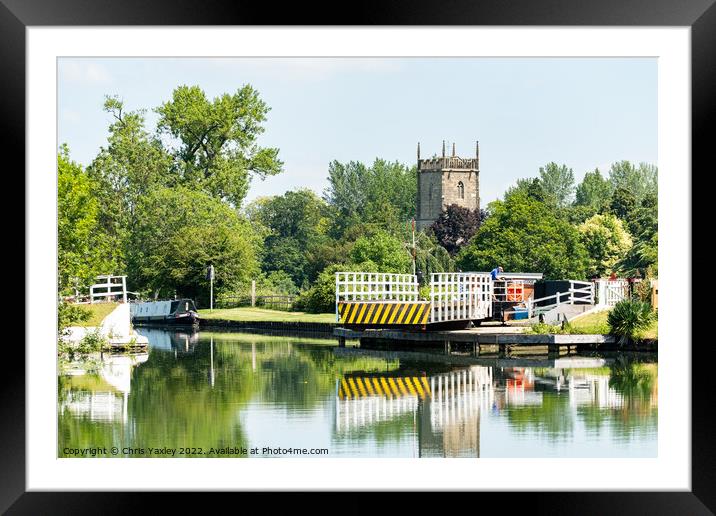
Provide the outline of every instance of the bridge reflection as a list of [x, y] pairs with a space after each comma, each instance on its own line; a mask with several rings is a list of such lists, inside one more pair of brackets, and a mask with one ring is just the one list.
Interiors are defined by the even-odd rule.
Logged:
[[74, 415], [86, 418], [91, 421], [104, 422], [117, 422], [128, 423], [128, 399], [131, 388], [131, 379], [133, 368], [147, 361], [148, 357], [146, 353], [123, 355], [102, 355], [101, 363], [95, 374], [90, 376], [85, 376], [86, 371], [82, 369], [71, 369], [67, 371], [64, 378], [67, 384], [66, 395], [60, 398], [58, 405], [58, 412], [66, 411]]
[[[584, 410], [618, 411], [635, 402], [631, 391], [619, 385], [618, 367], [610, 360], [600, 358], [579, 359], [538, 360], [522, 360], [522, 367], [503, 367], [506, 364], [474, 365], [442, 373], [404, 376], [394, 373], [370, 375], [347, 374], [336, 382], [336, 408], [335, 431], [339, 434], [363, 433], [382, 424], [402, 421], [402, 435], [410, 434], [409, 419], [413, 420], [415, 455], [422, 457], [479, 457], [481, 418], [506, 418], [507, 424], [502, 431], [519, 430], [519, 416], [511, 417], [530, 407], [544, 410], [546, 397], [562, 399], [563, 403], [549, 403], [557, 413], [547, 416], [554, 432], [569, 432]], [[657, 406], [656, 377], [638, 402], [647, 411]]]

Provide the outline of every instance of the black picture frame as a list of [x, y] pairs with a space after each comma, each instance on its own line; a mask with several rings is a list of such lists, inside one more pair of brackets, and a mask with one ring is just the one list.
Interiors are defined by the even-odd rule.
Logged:
[[[103, 0], [0, 0], [0, 61], [3, 70], [0, 85], [3, 142], [8, 149], [25, 149], [25, 66], [26, 52], [25, 31], [27, 26], [176, 25], [396, 25], [611, 26], [691, 26], [692, 120], [692, 172], [684, 171], [684, 179], [693, 182], [693, 171], [705, 169], [711, 146], [708, 130], [716, 111], [716, 0], [602, 0], [588, 3], [565, 0], [511, 0], [428, 2], [364, 2], [338, 7], [295, 3], [278, 6], [272, 3], [208, 0], [197, 2], [185, 0], [127, 1], [120, 3]], [[0, 463], [0, 510], [12, 514], [80, 514], [144, 512], [148, 494], [132, 493], [25, 492], [25, 349], [5, 341], [4, 359], [13, 366], [5, 369], [0, 394]], [[486, 501], [552, 514], [713, 514], [716, 509], [716, 457], [710, 412], [692, 410], [692, 488], [691, 492], [480, 493], [480, 505]], [[702, 340], [692, 347], [692, 407], [707, 407], [714, 391], [709, 358], [711, 343]], [[173, 505], [188, 509], [186, 494], [159, 493], [164, 512], [171, 510]], [[692, 280], [690, 270], [706, 269], [709, 264], [692, 256], [692, 264], [685, 264], [686, 281]], [[425, 497], [416, 495], [400, 502], [401, 510], [424, 502]], [[692, 207], [703, 201], [708, 189], [692, 189]], [[217, 506], [226, 497], [210, 494]], [[20, 153], [18, 167], [25, 167], [24, 153]], [[691, 335], [677, 345], [691, 345]], [[696, 298], [684, 301], [696, 307]], [[25, 268], [25, 277], [33, 272]]]

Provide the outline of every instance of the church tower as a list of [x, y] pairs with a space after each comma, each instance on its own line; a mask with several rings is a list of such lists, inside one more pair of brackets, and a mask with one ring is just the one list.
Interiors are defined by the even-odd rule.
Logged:
[[476, 141], [475, 158], [463, 158], [456, 156], [454, 142], [452, 146], [452, 154], [447, 157], [445, 149], [445, 141], [443, 141], [442, 150], [442, 156], [425, 159], [420, 159], [420, 143], [417, 148], [417, 171], [418, 181], [416, 214], [417, 228], [421, 230], [432, 224], [447, 206], [454, 204], [474, 210], [480, 210], [479, 181], [479, 143]]

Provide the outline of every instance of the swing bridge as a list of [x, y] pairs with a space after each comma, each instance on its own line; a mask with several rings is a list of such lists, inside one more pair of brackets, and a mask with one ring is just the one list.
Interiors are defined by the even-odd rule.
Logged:
[[599, 304], [611, 306], [628, 295], [628, 283], [624, 280], [609, 281], [601, 280], [593, 281], [563, 280], [564, 290], [535, 298], [535, 283], [543, 278], [542, 273], [503, 273], [495, 281], [488, 272], [434, 273], [430, 275], [429, 283], [421, 288], [416, 275], [406, 274], [352, 272], [337, 272], [335, 276], [336, 298], [336, 320], [342, 327], [359, 329], [374, 328], [440, 329], [449, 328], [464, 328], [489, 320], [532, 319], [555, 313], [573, 316]]

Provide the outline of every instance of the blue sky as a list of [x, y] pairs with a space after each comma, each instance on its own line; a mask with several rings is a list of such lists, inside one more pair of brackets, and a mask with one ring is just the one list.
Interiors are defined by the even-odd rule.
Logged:
[[172, 90], [180, 84], [198, 85], [211, 97], [234, 91], [246, 83], [255, 87], [271, 109], [259, 144], [278, 147], [286, 168], [282, 175], [253, 182], [247, 200], [305, 186], [321, 193], [326, 184], [328, 163], [333, 160], [371, 162], [377, 157], [413, 165], [418, 141], [423, 156], [441, 153], [441, 141], [455, 142], [458, 155], [473, 156], [475, 139], [480, 141], [482, 203], [496, 199], [519, 178], [537, 176], [539, 167], [553, 160], [573, 168], [577, 180], [596, 167], [606, 173], [611, 163], [622, 159], [657, 164], [657, 60], [653, 58], [63, 58], [58, 60], [58, 143], [68, 143], [73, 159], [87, 166], [105, 143], [110, 117], [101, 110], [105, 94], [120, 96], [128, 110], [147, 108], [147, 127], [153, 131], [157, 117], [151, 110], [170, 98]]

